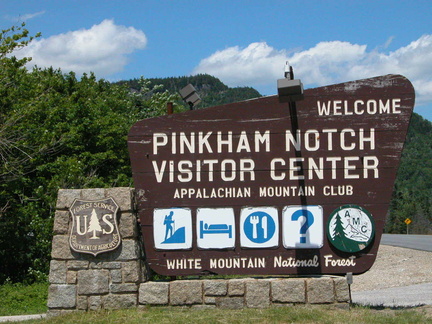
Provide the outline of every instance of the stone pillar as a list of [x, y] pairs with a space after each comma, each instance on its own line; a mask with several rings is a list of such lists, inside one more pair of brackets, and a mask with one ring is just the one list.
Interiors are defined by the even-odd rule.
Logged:
[[[53, 239], [49, 279], [50, 283], [48, 301], [49, 313], [54, 315], [59, 313], [76, 310], [92, 310], [136, 307], [138, 303], [139, 284], [147, 280], [147, 273], [143, 259], [144, 254], [135, 212], [134, 193], [133, 188], [110, 188], [106, 189], [59, 190], [54, 222]], [[95, 257], [90, 254], [77, 253], [71, 250], [69, 243], [69, 236], [72, 225], [71, 216], [68, 209], [75, 199], [88, 200], [94, 200], [103, 199], [111, 196], [119, 206], [119, 211], [117, 216], [122, 243], [116, 250], [99, 254]]]

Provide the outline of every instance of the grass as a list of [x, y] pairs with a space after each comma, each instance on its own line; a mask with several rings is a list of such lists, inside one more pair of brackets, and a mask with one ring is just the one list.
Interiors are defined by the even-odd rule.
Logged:
[[0, 316], [24, 315], [46, 313], [47, 311], [47, 305], [48, 283], [37, 283], [30, 285], [26, 285], [19, 283], [15, 284], [8, 284], [0, 285]]
[[[41, 320], [26, 321], [25, 323], [57, 324], [78, 323], [163, 323], [245, 323], [250, 324], [251, 322], [268, 323], [346, 323], [354, 324], [359, 323], [432, 323], [432, 306], [419, 307], [410, 309], [373, 308], [354, 306], [350, 310], [337, 308], [333, 306], [304, 305], [304, 306], [297, 305], [292, 307], [275, 307], [264, 309], [251, 309], [233, 310], [210, 308], [164, 307], [147, 307], [125, 310], [107, 310], [95, 312], [73, 312], [62, 315]], [[21, 315], [47, 313], [46, 305], [48, 284], [42, 283], [32, 285], [14, 284], [6, 284], [0, 287], [0, 316]]]
[[348, 323], [352, 324], [359, 323], [404, 323], [431, 323], [432, 317], [427, 317], [426, 312], [419, 310], [392, 310], [388, 309], [378, 310], [362, 307], [354, 307], [350, 310], [337, 309], [332, 306], [310, 306], [277, 307], [262, 309], [249, 309], [235, 310], [217, 309], [158, 307], [149, 307], [137, 309], [125, 310], [90, 312], [78, 312], [36, 321], [30, 323], [58, 324], [77, 323], [132, 323], [189, 323], [289, 323]]

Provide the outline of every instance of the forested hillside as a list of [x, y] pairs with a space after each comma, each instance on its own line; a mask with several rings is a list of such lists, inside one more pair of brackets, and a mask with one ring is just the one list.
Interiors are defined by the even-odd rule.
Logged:
[[[178, 93], [178, 91], [187, 85], [192, 84], [200, 95], [202, 102], [197, 107], [197, 109], [241, 101], [254, 98], [261, 97], [260, 93], [252, 87], [239, 87], [231, 88], [222, 83], [218, 78], [205, 74], [198, 74], [200, 75], [190, 76], [149, 79], [151, 86], [156, 86], [161, 85], [158, 91], [164, 91], [166, 90], [173, 93]], [[135, 79], [131, 80], [118, 82], [121, 84], [127, 84], [130, 88], [135, 90], [139, 88], [139, 79]]]
[[406, 233], [407, 227], [404, 221], [407, 217], [413, 221], [409, 226], [409, 232], [413, 234], [432, 234], [432, 123], [414, 112], [412, 117], [398, 172], [389, 216], [387, 217], [386, 228], [386, 232], [393, 233]]

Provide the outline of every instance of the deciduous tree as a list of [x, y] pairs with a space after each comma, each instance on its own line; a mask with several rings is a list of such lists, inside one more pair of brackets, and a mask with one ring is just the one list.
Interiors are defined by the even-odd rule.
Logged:
[[22, 26], [2, 31], [0, 35], [0, 221], [0, 283], [8, 278], [14, 281], [27, 279], [32, 280], [42, 277], [48, 273], [52, 234], [52, 224], [58, 189], [96, 187], [133, 186], [127, 147], [127, 135], [130, 128], [137, 120], [164, 114], [167, 101], [176, 101], [177, 97], [166, 92], [159, 92], [156, 97], [152, 88], [146, 87], [146, 80], [142, 79], [143, 86], [138, 93], [133, 93], [125, 86], [113, 84], [103, 79], [98, 80], [94, 74], [84, 74], [79, 78], [72, 72], [65, 74], [59, 69], [49, 68], [35, 68], [28, 72], [25, 66], [29, 59], [16, 59], [12, 54], [33, 39]]

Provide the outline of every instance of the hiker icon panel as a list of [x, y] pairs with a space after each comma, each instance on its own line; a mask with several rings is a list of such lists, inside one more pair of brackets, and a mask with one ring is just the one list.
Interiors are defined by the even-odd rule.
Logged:
[[278, 234], [279, 230], [278, 213], [277, 209], [273, 207], [248, 207], [242, 209], [240, 217], [240, 224], [241, 232], [240, 239], [242, 247], [257, 248], [278, 247]]
[[197, 211], [197, 220], [196, 224], [197, 236], [197, 244], [198, 248], [207, 249], [216, 249], [235, 248], [235, 220], [233, 208], [199, 208]]
[[192, 247], [192, 219], [191, 210], [187, 208], [171, 208], [169, 209], [155, 209], [154, 212], [153, 224], [155, 248], [158, 249], [168, 250], [177, 249], [188, 249]]
[[321, 206], [315, 205], [311, 205], [307, 206], [288, 206], [283, 209], [282, 216], [282, 230], [283, 244], [285, 248], [305, 249], [316, 248], [321, 248], [323, 245], [324, 236], [323, 229], [323, 210]]

